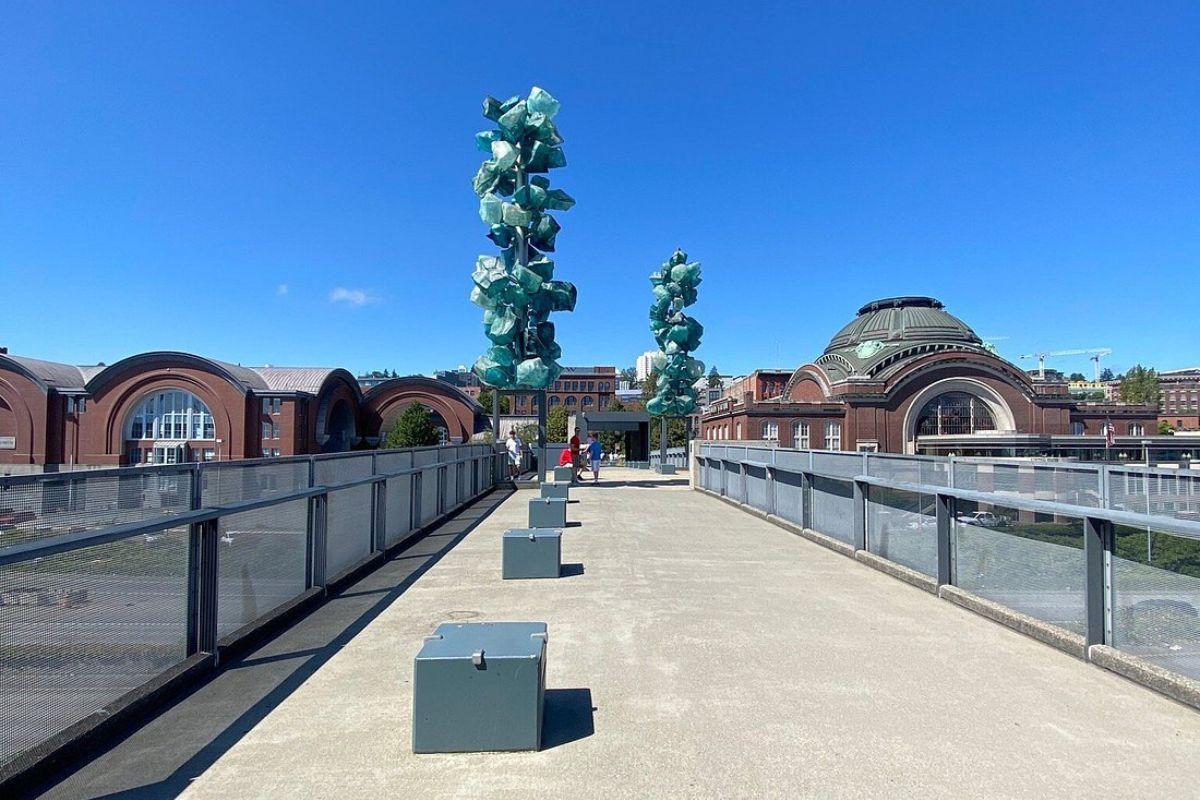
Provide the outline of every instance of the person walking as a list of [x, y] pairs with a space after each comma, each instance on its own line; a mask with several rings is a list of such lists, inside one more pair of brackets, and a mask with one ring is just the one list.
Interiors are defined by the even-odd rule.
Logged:
[[603, 447], [596, 434], [590, 434], [588, 440], [587, 451], [594, 482], [598, 482], [603, 451]]
[[510, 478], [515, 481], [520, 472], [520, 466], [522, 450], [522, 443], [515, 430], [511, 428], [506, 442], [506, 450], [509, 462]]

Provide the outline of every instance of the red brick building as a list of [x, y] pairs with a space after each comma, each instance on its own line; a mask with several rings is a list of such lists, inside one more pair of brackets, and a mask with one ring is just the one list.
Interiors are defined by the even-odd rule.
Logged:
[[[833, 338], [818, 359], [791, 372], [780, 395], [748, 392], [713, 402], [701, 419], [701, 437], [712, 440], [767, 440], [786, 447], [860, 451], [948, 453], [983, 455], [1052, 455], [1074, 450], [1104, 449], [1103, 425], [1113, 423], [1121, 446], [1135, 447], [1128, 439], [1156, 434], [1157, 408], [1103, 403], [1082, 403], [1071, 398], [1064, 382], [1039, 381], [999, 356], [963, 322], [945, 311], [941, 302], [929, 297], [898, 297], [869, 303]], [[1086, 452], [1071, 452], [1071, 456], [1088, 457]]]
[[[564, 406], [569, 412], [607, 410], [615, 394], [619, 377], [617, 368], [612, 366], [591, 366], [587, 367], [565, 367], [560, 377], [547, 391], [547, 407]], [[452, 384], [474, 397], [478, 397], [482, 388], [477, 377], [470, 370], [464, 369], [434, 373], [437, 379]], [[537, 414], [536, 395], [532, 393], [505, 393], [510, 399], [510, 414], [514, 416], [533, 415]]]
[[335, 368], [250, 368], [180, 352], [152, 352], [133, 356], [109, 365], [78, 367], [16, 356], [0, 349], [0, 465], [116, 465], [236, 459], [344, 451], [375, 446], [409, 404], [420, 403], [429, 409], [448, 441], [468, 441], [488, 423], [481, 407], [469, 395], [443, 382], [419, 376], [391, 379], [364, 392], [350, 372]]
[[1166, 371], [1159, 373], [1160, 389], [1160, 400], [1159, 419], [1176, 430], [1187, 431], [1200, 431], [1200, 367], [1183, 369]]

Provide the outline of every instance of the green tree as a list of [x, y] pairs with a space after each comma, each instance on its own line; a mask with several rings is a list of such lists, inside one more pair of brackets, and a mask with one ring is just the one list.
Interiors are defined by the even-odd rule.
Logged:
[[440, 437], [429, 410], [418, 403], [413, 403], [402, 414], [385, 438], [382, 447], [388, 449], [429, 446], [439, 444]]
[[657, 394], [657, 386], [659, 377], [657, 370], [652, 370], [642, 384], [642, 395], [643, 405]]
[[1104, 368], [1100, 374], [1100, 381], [1105, 382], [1113, 381], [1115, 378], [1113, 371], [1109, 368]]
[[1170, 423], [1165, 420], [1160, 420], [1158, 424], [1158, 431], [1159, 435], [1173, 435], [1174, 430]]
[[721, 377], [715, 365], [709, 371], [707, 383], [708, 388], [717, 388], [722, 385]]
[[1128, 371], [1120, 383], [1120, 398], [1122, 402], [1158, 406], [1160, 398], [1160, 387], [1158, 375], [1153, 368], [1145, 368], [1140, 363]]
[[1068, 380], [1074, 382], [1083, 382], [1087, 380], [1083, 374], [1079, 372], [1074, 372], [1069, 375]]
[[610, 401], [607, 410], [614, 412], [624, 411], [628, 409], [626, 406], [619, 398], [614, 395]]
[[[686, 445], [688, 440], [688, 418], [670, 417], [668, 421], [668, 447], [678, 447]], [[658, 419], [652, 419], [650, 426], [650, 450], [655, 453], [659, 448], [660, 423]]]
[[547, 443], [560, 443], [567, 442], [569, 438], [567, 430], [569, 416], [567, 410], [563, 405], [550, 407], [547, 413]]
[[[491, 414], [493, 407], [493, 393], [491, 388], [484, 387], [480, 392], [478, 397], [478, 401], [487, 414]], [[511, 405], [509, 396], [500, 395], [500, 410], [501, 414], [509, 414]]]

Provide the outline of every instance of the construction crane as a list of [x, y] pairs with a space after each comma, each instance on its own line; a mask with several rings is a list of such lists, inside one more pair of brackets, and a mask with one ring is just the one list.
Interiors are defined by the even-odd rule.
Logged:
[[1045, 380], [1045, 359], [1064, 356], [1089, 355], [1089, 360], [1093, 361], [1094, 367], [1095, 379], [1098, 383], [1100, 376], [1100, 359], [1112, 354], [1112, 348], [1093, 348], [1091, 349], [1072, 349], [1024, 354], [1020, 356], [1021, 360], [1036, 359], [1038, 362], [1039, 380]]

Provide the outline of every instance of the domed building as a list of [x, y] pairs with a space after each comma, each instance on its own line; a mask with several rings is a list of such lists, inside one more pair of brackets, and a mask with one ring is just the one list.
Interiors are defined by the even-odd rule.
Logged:
[[931, 297], [909, 296], [876, 300], [861, 307], [854, 318], [834, 335], [818, 359], [795, 370], [777, 397], [762, 399], [728, 397], [711, 404], [700, 420], [703, 438], [765, 440], [800, 448], [879, 452], [975, 455], [1068, 455], [1087, 458], [1090, 450], [1104, 449], [1104, 426], [1111, 421], [1119, 439], [1156, 434], [1156, 411], [1148, 407], [1113, 404], [1085, 404], [1071, 398], [1065, 382], [1037, 380], [1000, 356], [970, 326], [947, 311], [941, 302]]

